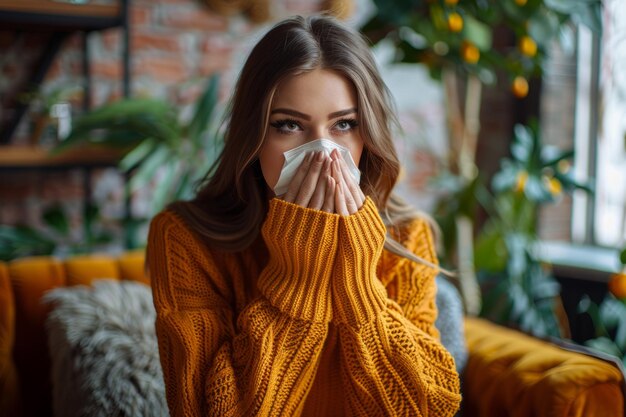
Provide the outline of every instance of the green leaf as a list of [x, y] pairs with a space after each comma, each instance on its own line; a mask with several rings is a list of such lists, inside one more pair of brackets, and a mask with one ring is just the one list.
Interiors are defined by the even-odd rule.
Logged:
[[132, 192], [146, 186], [154, 177], [156, 170], [166, 162], [168, 158], [172, 157], [170, 149], [162, 145], [157, 147], [153, 153], [148, 156], [130, 180], [130, 188]]
[[375, 0], [374, 2], [377, 8], [377, 14], [382, 22], [386, 22], [394, 26], [402, 26], [408, 23], [410, 16], [410, 11], [419, 7], [419, 1], [416, 5], [416, 2], [411, 0], [397, 0], [392, 2], [383, 0]]
[[600, 337], [598, 338], [592, 339], [585, 342], [585, 345], [597, 350], [617, 357], [621, 359], [623, 354], [620, 350], [612, 340], [606, 337]]
[[512, 189], [516, 185], [518, 176], [520, 172], [520, 169], [507, 160], [502, 160], [502, 169], [493, 176], [492, 182], [492, 186], [494, 190], [499, 192]]
[[532, 149], [526, 146], [519, 142], [514, 142], [511, 146], [511, 153], [515, 160], [520, 162], [522, 165], [527, 166], [531, 156]]
[[570, 170], [569, 172], [563, 173], [556, 171], [553, 176], [561, 182], [565, 190], [569, 192], [573, 191], [575, 189], [579, 189], [584, 191], [590, 194], [594, 194], [593, 180], [588, 183], [579, 183], [575, 178], [574, 170]]
[[557, 35], [560, 26], [558, 17], [553, 12], [544, 9], [544, 11], [535, 14], [529, 22], [529, 35], [539, 44], [546, 45]]
[[621, 321], [626, 320], [626, 307], [619, 301], [614, 298], [606, 297], [600, 306], [599, 311], [599, 315], [600, 319], [603, 323], [607, 329], [613, 329], [617, 327]]
[[176, 170], [179, 165], [178, 161], [171, 160], [164, 166], [160, 168], [164, 171], [162, 180], [156, 188], [152, 200], [152, 214], [154, 215], [160, 211], [168, 204], [175, 193], [173, 186], [177, 179]]
[[514, 132], [515, 140], [521, 145], [525, 148], [531, 153], [534, 146], [534, 134], [531, 128], [527, 126], [520, 124], [516, 124], [514, 127]]
[[529, 175], [524, 192], [528, 199], [535, 202], [540, 203], [547, 202], [552, 200], [552, 196], [549, 191], [545, 189], [542, 180], [535, 175]]
[[107, 145], [122, 146], [132, 145], [141, 138], [152, 138], [159, 142], [174, 143], [179, 139], [181, 131], [174, 109], [167, 103], [162, 101], [149, 99], [125, 99], [90, 111], [77, 119], [69, 136], [58, 146], [54, 150], [54, 154], [76, 145], [87, 142], [95, 142]]
[[0, 225], [0, 260], [7, 261], [27, 256], [40, 255], [48, 255], [52, 254], [57, 244], [44, 234], [28, 226], [4, 226]]
[[620, 302], [622, 309], [622, 313], [619, 321], [617, 325], [617, 329], [615, 333], [615, 342], [622, 352], [626, 353], [626, 305]]
[[199, 139], [201, 135], [207, 128], [213, 114], [218, 99], [219, 79], [218, 75], [213, 75], [209, 80], [204, 91], [196, 105], [195, 112], [189, 126], [189, 135], [191, 140], [195, 142]]
[[464, 15], [464, 21], [463, 34], [465, 38], [473, 43], [482, 51], [490, 50], [492, 47], [492, 35], [491, 28], [468, 14]]
[[128, 171], [132, 169], [141, 163], [154, 150], [157, 145], [149, 138], [143, 141], [137, 146], [132, 150], [125, 155], [119, 163], [119, 167], [124, 171]]
[[508, 257], [508, 253], [505, 245], [502, 230], [497, 227], [495, 222], [491, 222], [490, 224], [485, 226], [475, 243], [474, 253], [475, 267], [478, 269], [490, 272], [500, 272], [505, 270]]
[[512, 303], [511, 318], [516, 321], [529, 309], [530, 305], [528, 296], [519, 285], [511, 285], [509, 297], [510, 296]]
[[547, 167], [552, 166], [556, 166], [560, 161], [573, 158], [574, 154], [574, 150], [562, 151], [555, 147], [551, 146], [544, 146], [541, 153], [542, 166]]
[[626, 248], [625, 248], [621, 251], [620, 256], [620, 262], [624, 265], [626, 265]]
[[43, 214], [43, 219], [47, 226], [48, 226], [54, 230], [58, 233], [63, 236], [67, 236], [70, 230], [69, 221], [61, 205], [54, 205], [45, 210]]
[[528, 241], [525, 236], [519, 233], [510, 233], [505, 236], [505, 243], [509, 257], [507, 267], [507, 271], [510, 277], [514, 279], [521, 277], [528, 266], [526, 254], [526, 248], [528, 244]]

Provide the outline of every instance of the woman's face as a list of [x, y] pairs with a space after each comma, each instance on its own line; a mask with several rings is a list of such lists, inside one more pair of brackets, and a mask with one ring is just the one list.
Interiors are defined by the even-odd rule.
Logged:
[[354, 162], [358, 167], [364, 145], [358, 126], [357, 100], [355, 88], [349, 80], [335, 71], [323, 69], [317, 69], [310, 72], [289, 77], [278, 85], [270, 110], [269, 124], [259, 158], [262, 171], [267, 184], [272, 190], [278, 181], [284, 162], [284, 152], [317, 139], [326, 138], [349, 149]]

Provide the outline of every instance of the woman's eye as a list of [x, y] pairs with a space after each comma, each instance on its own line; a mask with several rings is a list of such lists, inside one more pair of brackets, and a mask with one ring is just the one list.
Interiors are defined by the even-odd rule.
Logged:
[[346, 132], [351, 130], [357, 126], [359, 125], [355, 119], [347, 119], [345, 120], [339, 120], [335, 125], [336, 130], [340, 131], [341, 132]]
[[299, 123], [293, 120], [278, 120], [269, 124], [276, 129], [280, 133], [286, 133], [286, 134], [295, 132], [301, 129]]

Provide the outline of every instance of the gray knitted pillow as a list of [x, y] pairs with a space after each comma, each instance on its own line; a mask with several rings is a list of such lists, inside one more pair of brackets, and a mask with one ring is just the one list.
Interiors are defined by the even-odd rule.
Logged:
[[82, 416], [168, 416], [168, 411], [154, 325], [155, 315], [150, 287], [140, 283], [111, 280], [98, 280], [91, 286], [60, 287], [48, 292], [43, 299], [45, 303], [52, 303], [53, 308], [46, 322], [52, 366], [53, 408], [55, 416], [75, 417]]

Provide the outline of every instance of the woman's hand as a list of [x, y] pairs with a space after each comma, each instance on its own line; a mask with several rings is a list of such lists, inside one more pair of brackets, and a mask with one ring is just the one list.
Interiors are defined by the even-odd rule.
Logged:
[[335, 211], [342, 216], [350, 215], [356, 213], [365, 201], [365, 196], [361, 189], [352, 176], [342, 155], [336, 149], [331, 152], [332, 163], [331, 164], [331, 172], [336, 184], [335, 197]]
[[299, 167], [290, 184], [286, 193], [283, 198], [284, 200], [301, 206], [332, 213], [335, 211], [335, 202], [336, 184], [335, 180], [331, 174], [331, 159], [322, 151], [307, 154], [307, 155]]
[[341, 155], [337, 150], [333, 150], [329, 158], [324, 152], [316, 152], [307, 155], [292, 180], [286, 193], [283, 198], [286, 201], [306, 207], [331, 213], [335, 213], [345, 216], [356, 213], [365, 201], [365, 197], [359, 186], [354, 179]]

